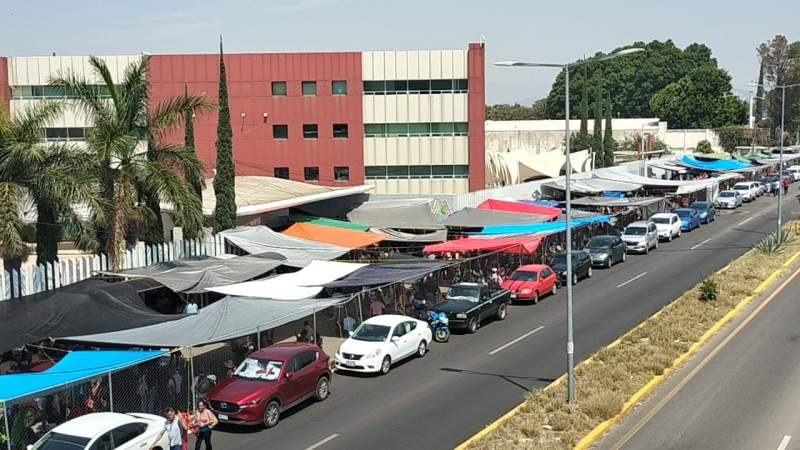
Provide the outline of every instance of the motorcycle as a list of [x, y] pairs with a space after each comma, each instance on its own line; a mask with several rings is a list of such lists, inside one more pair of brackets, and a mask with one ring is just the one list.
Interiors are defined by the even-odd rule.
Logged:
[[428, 312], [428, 317], [427, 321], [433, 332], [434, 340], [441, 343], [449, 341], [450, 333], [448, 323], [449, 321], [446, 314], [442, 312]]

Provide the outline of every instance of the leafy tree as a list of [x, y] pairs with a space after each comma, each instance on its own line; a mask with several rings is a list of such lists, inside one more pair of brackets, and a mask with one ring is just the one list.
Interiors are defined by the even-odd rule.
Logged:
[[[765, 82], [774, 85], [788, 85], [800, 83], [800, 41], [790, 43], [784, 35], [776, 35], [772, 40], [762, 45], [759, 49], [765, 51], [762, 60], [765, 66]], [[800, 89], [796, 88], [786, 89], [785, 116], [785, 129], [790, 133], [800, 129]], [[777, 134], [781, 123], [782, 99], [782, 93], [780, 89], [772, 89], [767, 95], [769, 127]]]
[[592, 152], [596, 167], [604, 167], [605, 159], [603, 143], [602, 126], [603, 115], [602, 102], [602, 96], [597, 83], [595, 86], [595, 98], [593, 112], [593, 119]]
[[747, 119], [747, 107], [744, 101], [730, 94], [731, 90], [730, 77], [725, 71], [712, 65], [705, 65], [694, 69], [688, 74], [676, 82], [670, 84], [653, 96], [650, 102], [652, 110], [659, 118], [667, 121], [673, 128], [714, 128], [722, 126], [745, 123]]
[[226, 73], [223, 52], [222, 39], [220, 39], [220, 69], [219, 92], [219, 113], [217, 129], [216, 156], [216, 172], [213, 183], [216, 199], [216, 204], [214, 212], [214, 232], [216, 233], [236, 226], [236, 214], [237, 208], [235, 200], [235, 168], [233, 158], [231, 121], [228, 100]]
[[[191, 150], [197, 154], [195, 144], [193, 122], [194, 111], [186, 111], [184, 114], [184, 147]], [[204, 182], [202, 175], [202, 171], [196, 174], [189, 174], [187, 181], [192, 187], [202, 206], [202, 194]], [[194, 230], [187, 230], [186, 237], [192, 239], [199, 237], [202, 233], [195, 233]], [[188, 88], [185, 84], [184, 89], [184, 97], [189, 98]]]
[[727, 126], [718, 128], [715, 130], [718, 134], [720, 146], [727, 152], [733, 152], [736, 147], [739, 146], [748, 145], [750, 142], [746, 135], [746, 128], [737, 126]]
[[[73, 73], [51, 80], [52, 85], [68, 88], [76, 95], [75, 104], [93, 125], [87, 139], [87, 146], [94, 162], [93, 172], [99, 177], [102, 202], [95, 211], [95, 225], [114, 269], [121, 268], [126, 240], [131, 224], [161, 219], [147, 206], [147, 198], [151, 197], [170, 204], [177, 224], [188, 230], [198, 230], [202, 225], [202, 211], [197, 197], [185, 180], [200, 171], [202, 166], [193, 151], [162, 142], [165, 135], [179, 126], [186, 110], [205, 110], [211, 107], [204, 97], [182, 96], [167, 99], [154, 106], [150, 103], [149, 57], [145, 56], [127, 67], [119, 83], [115, 83], [107, 64], [101, 58], [89, 57], [91, 78], [80, 77]], [[95, 79], [102, 80], [103, 90], [109, 94], [109, 99], [102, 98], [95, 86]]]
[[507, 104], [487, 105], [486, 110], [486, 120], [504, 121], [507, 120], [537, 120], [545, 118], [543, 110], [543, 100], [538, 100], [531, 107], [517, 104], [511, 105]]
[[580, 120], [580, 127], [578, 132], [574, 134], [571, 140], [570, 152], [575, 152], [582, 151], [590, 148], [592, 144], [591, 138], [588, 132], [589, 104], [588, 82], [583, 84], [579, 108]]
[[613, 131], [612, 124], [613, 120], [612, 113], [612, 105], [609, 97], [606, 101], [605, 114], [605, 129], [603, 141], [604, 165], [606, 167], [614, 166], [614, 153], [617, 149], [617, 144], [613, 136]]
[[701, 153], [707, 154], [713, 152], [712, 145], [709, 141], [704, 139], [705, 140], [702, 140], [697, 143], [696, 150]]
[[756, 97], [754, 100], [754, 116], [757, 121], [761, 120], [765, 109], [764, 100], [765, 89], [764, 88], [767, 61], [769, 57], [769, 47], [766, 43], [762, 43], [757, 49], [757, 51], [759, 62], [759, 73], [756, 93]]

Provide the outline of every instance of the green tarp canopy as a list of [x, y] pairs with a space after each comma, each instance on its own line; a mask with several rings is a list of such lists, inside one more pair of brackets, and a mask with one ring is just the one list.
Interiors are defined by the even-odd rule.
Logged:
[[339, 220], [327, 218], [309, 216], [299, 215], [295, 216], [294, 215], [289, 218], [294, 222], [310, 223], [312, 224], [332, 227], [360, 231], [368, 231], [370, 227], [365, 225]]

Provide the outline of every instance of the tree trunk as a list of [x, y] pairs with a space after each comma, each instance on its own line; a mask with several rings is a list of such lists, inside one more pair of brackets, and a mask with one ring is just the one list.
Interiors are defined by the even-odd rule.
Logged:
[[56, 205], [44, 199], [37, 199], [37, 206], [36, 241], [37, 264], [41, 264], [58, 261], [58, 246], [63, 237], [63, 227], [59, 220]]

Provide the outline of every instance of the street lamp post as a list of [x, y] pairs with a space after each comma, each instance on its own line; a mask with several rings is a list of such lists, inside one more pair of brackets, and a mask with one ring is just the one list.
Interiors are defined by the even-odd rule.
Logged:
[[573, 307], [572, 282], [573, 277], [572, 256], [571, 209], [571, 185], [570, 132], [570, 106], [569, 75], [570, 67], [598, 61], [604, 61], [640, 52], [645, 49], [639, 48], [629, 48], [605, 56], [592, 58], [573, 63], [560, 64], [548, 63], [537, 63], [514, 61], [504, 61], [496, 62], [494, 66], [509, 67], [539, 67], [560, 68], [565, 71], [565, 160], [565, 185], [566, 209], [565, 216], [566, 250], [566, 290], [567, 340], [566, 351], [567, 361], [568, 403], [573, 406], [575, 402], [574, 371]]

